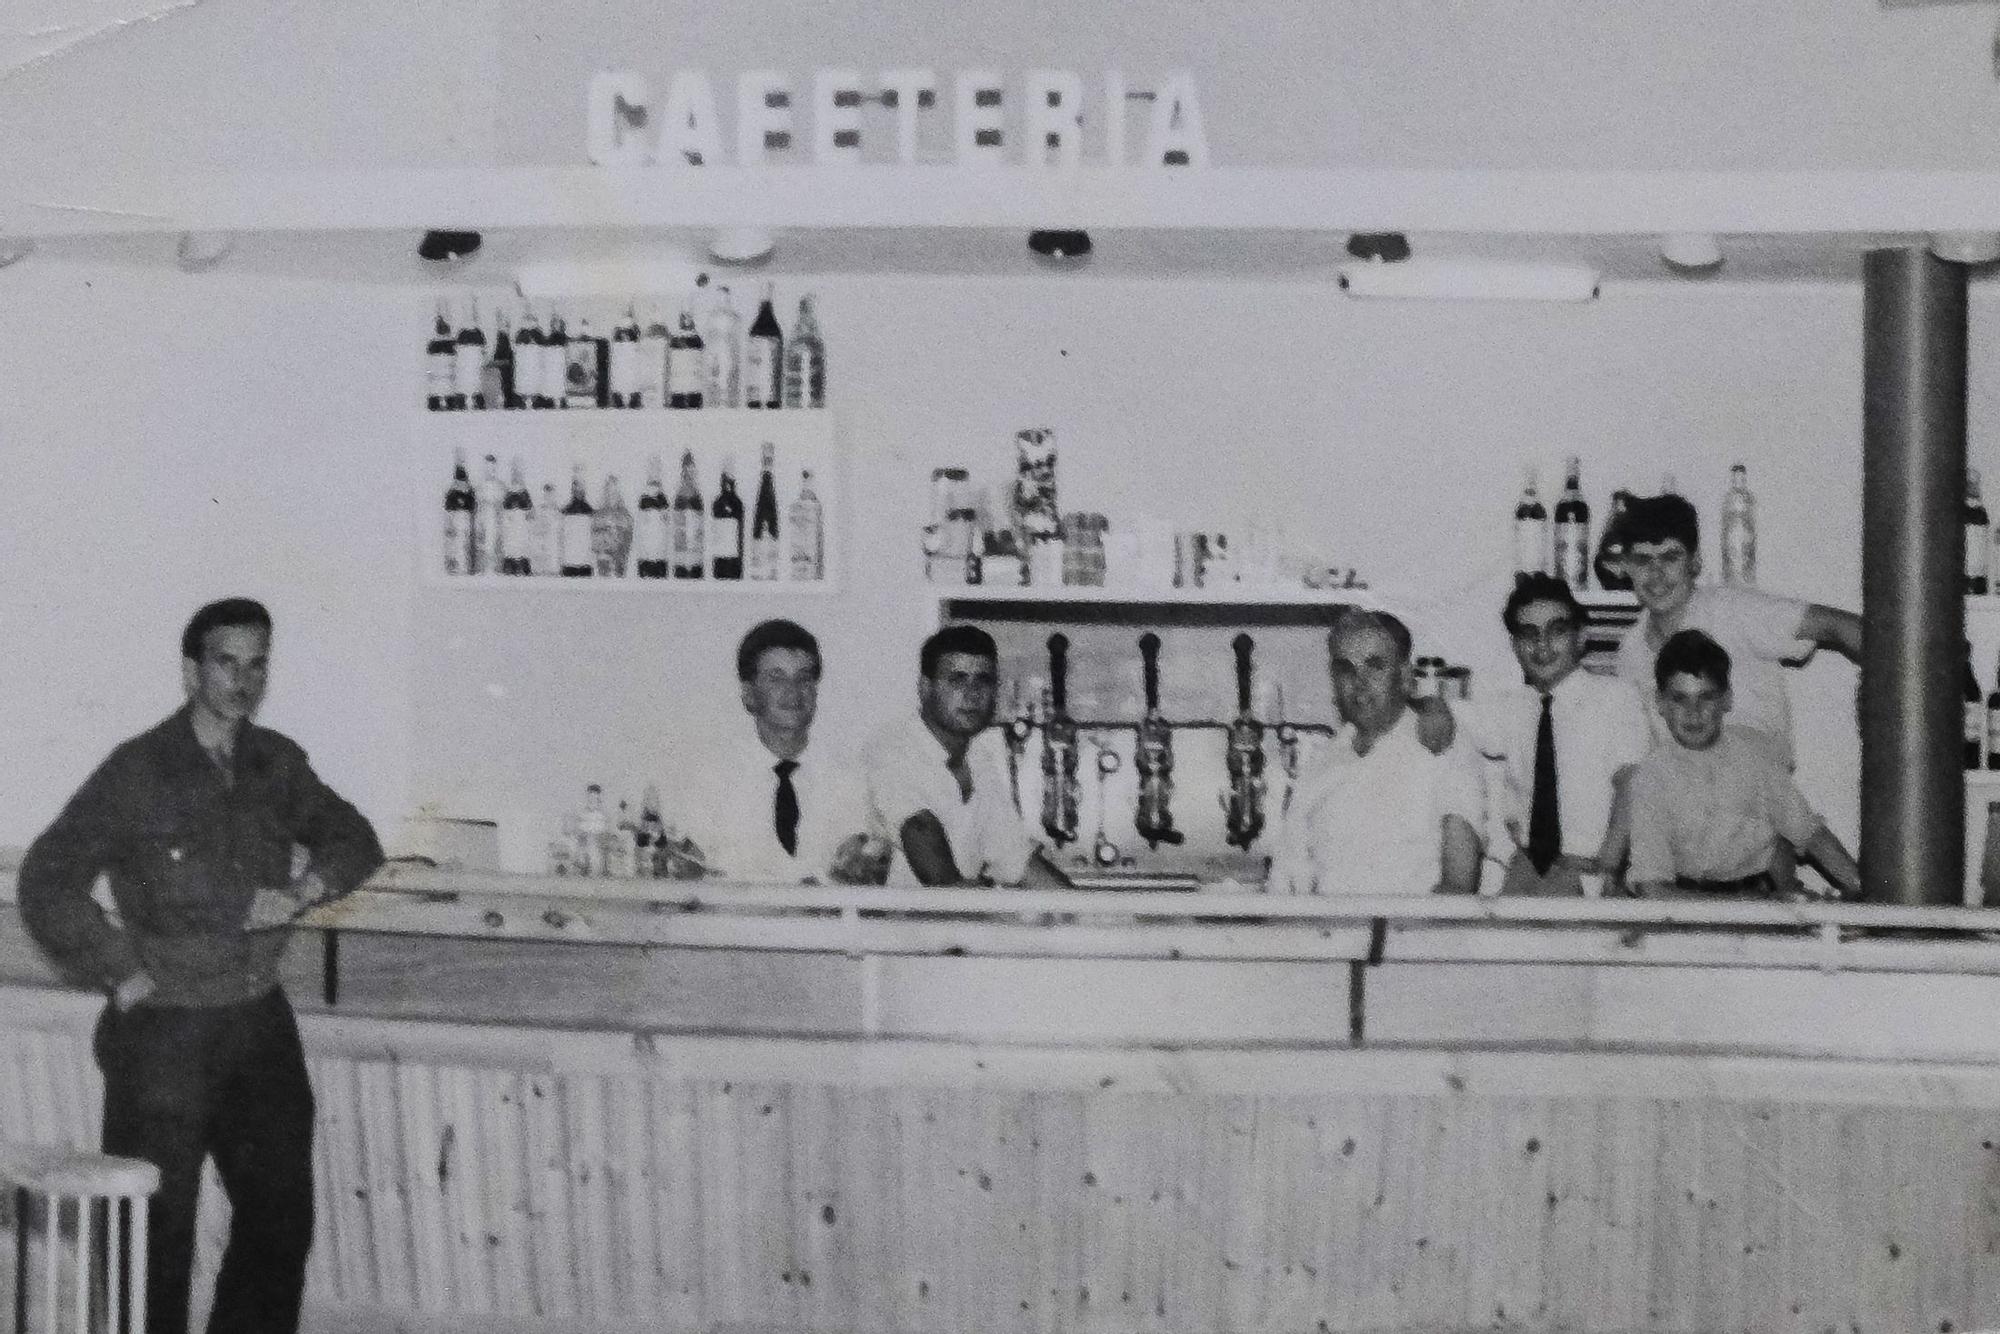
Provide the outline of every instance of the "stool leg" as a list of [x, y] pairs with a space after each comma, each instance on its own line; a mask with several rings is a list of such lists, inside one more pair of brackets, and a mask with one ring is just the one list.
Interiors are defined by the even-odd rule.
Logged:
[[60, 1294], [59, 1270], [61, 1251], [59, 1240], [61, 1216], [60, 1197], [54, 1194], [44, 1195], [45, 1221], [45, 1276], [43, 1309], [46, 1334], [60, 1334], [58, 1319], [60, 1307]]
[[123, 1197], [111, 1197], [106, 1203], [106, 1256], [105, 1273], [106, 1295], [106, 1334], [118, 1334], [122, 1327], [122, 1294], [121, 1281], [124, 1262], [124, 1233], [127, 1215], [126, 1202]]
[[75, 1296], [76, 1318], [75, 1328], [79, 1334], [89, 1334], [89, 1298], [92, 1269], [91, 1239], [94, 1208], [91, 1198], [81, 1196], [77, 1200], [76, 1263]]
[[14, 1193], [14, 1206], [16, 1230], [15, 1260], [14, 1325], [15, 1334], [27, 1334], [29, 1272], [28, 1267], [28, 1226], [29, 1192], [24, 1188], [17, 1187]]
[[131, 1249], [132, 1263], [127, 1285], [132, 1316], [129, 1327], [130, 1334], [145, 1334], [147, 1323], [147, 1269], [149, 1204], [147, 1200], [141, 1199], [133, 1201], [131, 1212], [133, 1221]]

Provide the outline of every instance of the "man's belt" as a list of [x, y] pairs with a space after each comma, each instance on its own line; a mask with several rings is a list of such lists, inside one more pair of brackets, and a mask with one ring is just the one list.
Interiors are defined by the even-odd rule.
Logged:
[[1734, 879], [1712, 879], [1681, 876], [1676, 876], [1675, 887], [1681, 890], [1709, 894], [1755, 897], [1770, 897], [1776, 895], [1776, 884], [1769, 871], [1761, 871], [1751, 875]]

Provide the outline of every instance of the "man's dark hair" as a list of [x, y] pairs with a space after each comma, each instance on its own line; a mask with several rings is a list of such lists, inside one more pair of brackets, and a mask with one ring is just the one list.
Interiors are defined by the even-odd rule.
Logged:
[[1731, 659], [1727, 651], [1712, 638], [1700, 630], [1688, 629], [1676, 633], [1664, 643], [1656, 660], [1654, 673], [1657, 687], [1664, 691], [1670, 678], [1678, 674], [1695, 675], [1726, 691], [1730, 686]]
[[1604, 541], [1606, 547], [1628, 551], [1637, 543], [1660, 543], [1672, 540], [1679, 540], [1691, 555], [1699, 552], [1699, 520], [1695, 507], [1682, 496], [1670, 493], [1652, 497], [1633, 497], [1623, 512], [1607, 530]]
[[1586, 616], [1571, 587], [1566, 581], [1546, 573], [1534, 572], [1522, 576], [1503, 607], [1503, 623], [1510, 636], [1517, 632], [1519, 615], [1529, 605], [1539, 602], [1556, 602], [1566, 607], [1578, 628], [1584, 627]]
[[797, 649], [810, 655], [816, 676], [822, 671], [821, 652], [816, 638], [805, 628], [788, 619], [770, 619], [762, 622], [751, 628], [740, 641], [736, 657], [736, 667], [740, 681], [749, 682], [755, 675], [760, 657], [764, 652], [774, 649]]
[[1357, 630], [1370, 629], [1379, 631], [1390, 637], [1401, 658], [1406, 662], [1410, 660], [1413, 650], [1413, 638], [1407, 626], [1396, 616], [1386, 611], [1346, 605], [1339, 608], [1333, 616], [1328, 633], [1329, 653], [1335, 639], [1342, 634]]
[[964, 654], [983, 657], [997, 664], [998, 655], [996, 642], [990, 634], [976, 626], [965, 624], [946, 625], [932, 634], [924, 641], [920, 651], [920, 672], [925, 679], [933, 676], [942, 657], [948, 654]]
[[205, 641], [210, 630], [242, 626], [260, 628], [269, 637], [273, 627], [272, 618], [264, 605], [253, 599], [237, 597], [214, 601], [202, 607], [191, 617], [184, 630], [181, 643], [184, 659], [200, 662], [205, 649]]

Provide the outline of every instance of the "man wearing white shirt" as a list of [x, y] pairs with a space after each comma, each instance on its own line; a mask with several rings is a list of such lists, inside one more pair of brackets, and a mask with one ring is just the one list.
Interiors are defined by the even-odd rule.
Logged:
[[1329, 634], [1334, 700], [1350, 730], [1335, 739], [1325, 765], [1299, 785], [1281, 831], [1267, 882], [1268, 892], [1295, 894], [1375, 894], [1470, 893], [1478, 888], [1484, 806], [1470, 749], [1458, 740], [1434, 755], [1419, 742], [1412, 708], [1411, 635], [1400, 620], [1386, 612], [1345, 609]]
[[888, 843], [869, 828], [864, 781], [859, 773], [808, 748], [815, 713], [822, 658], [812, 633], [790, 620], [768, 620], [752, 628], [738, 645], [737, 664], [742, 703], [751, 724], [726, 741], [707, 774], [705, 810], [693, 813], [691, 830], [711, 870], [737, 881], [881, 883], [887, 870]]
[[1069, 887], [1068, 879], [1046, 856], [1014, 807], [1005, 773], [1001, 739], [989, 729], [997, 699], [997, 647], [989, 634], [974, 626], [953, 624], [932, 634], [921, 648], [917, 716], [893, 722], [872, 740], [865, 755], [871, 810], [895, 846], [890, 883], [936, 885], [995, 884], [1036, 888]]
[[[1530, 574], [1519, 583], [1506, 602], [1502, 617], [1525, 684], [1500, 692], [1490, 707], [1475, 711], [1480, 751], [1502, 766], [1497, 805], [1511, 846], [1501, 890], [1502, 894], [1581, 895], [1587, 877], [1598, 877], [1616, 793], [1651, 746], [1650, 728], [1641, 696], [1628, 682], [1580, 671], [1586, 617], [1567, 582], [1546, 574]], [[1612, 838], [1614, 852], [1625, 844], [1622, 826]]]

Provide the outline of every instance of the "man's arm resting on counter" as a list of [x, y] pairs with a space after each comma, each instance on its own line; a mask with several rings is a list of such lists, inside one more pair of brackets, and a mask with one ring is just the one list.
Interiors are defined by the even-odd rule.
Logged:
[[1449, 894], [1473, 894], [1477, 889], [1483, 853], [1482, 839], [1472, 825], [1461, 816], [1446, 814], [1443, 818], [1440, 840], [1440, 879], [1437, 892]]
[[1019, 887], [1033, 889], [1074, 888], [1073, 883], [1067, 875], [1048, 858], [1044, 850], [1038, 847], [1029, 857]]
[[283, 891], [297, 898], [303, 910], [351, 893], [383, 864], [384, 853], [376, 833], [366, 817], [319, 779], [302, 751], [298, 752], [292, 836], [310, 857]]
[[1861, 619], [1857, 614], [1817, 603], [1807, 606], [1800, 619], [1797, 637], [1837, 652], [1857, 665], [1861, 662], [1863, 633]]
[[899, 841], [913, 874], [925, 886], [957, 886], [967, 884], [957, 866], [945, 829], [931, 810], [919, 810], [906, 819], [899, 830]]
[[1817, 865], [1836, 886], [1841, 899], [1859, 899], [1862, 893], [1858, 865], [1839, 838], [1824, 823], [1800, 850]]

